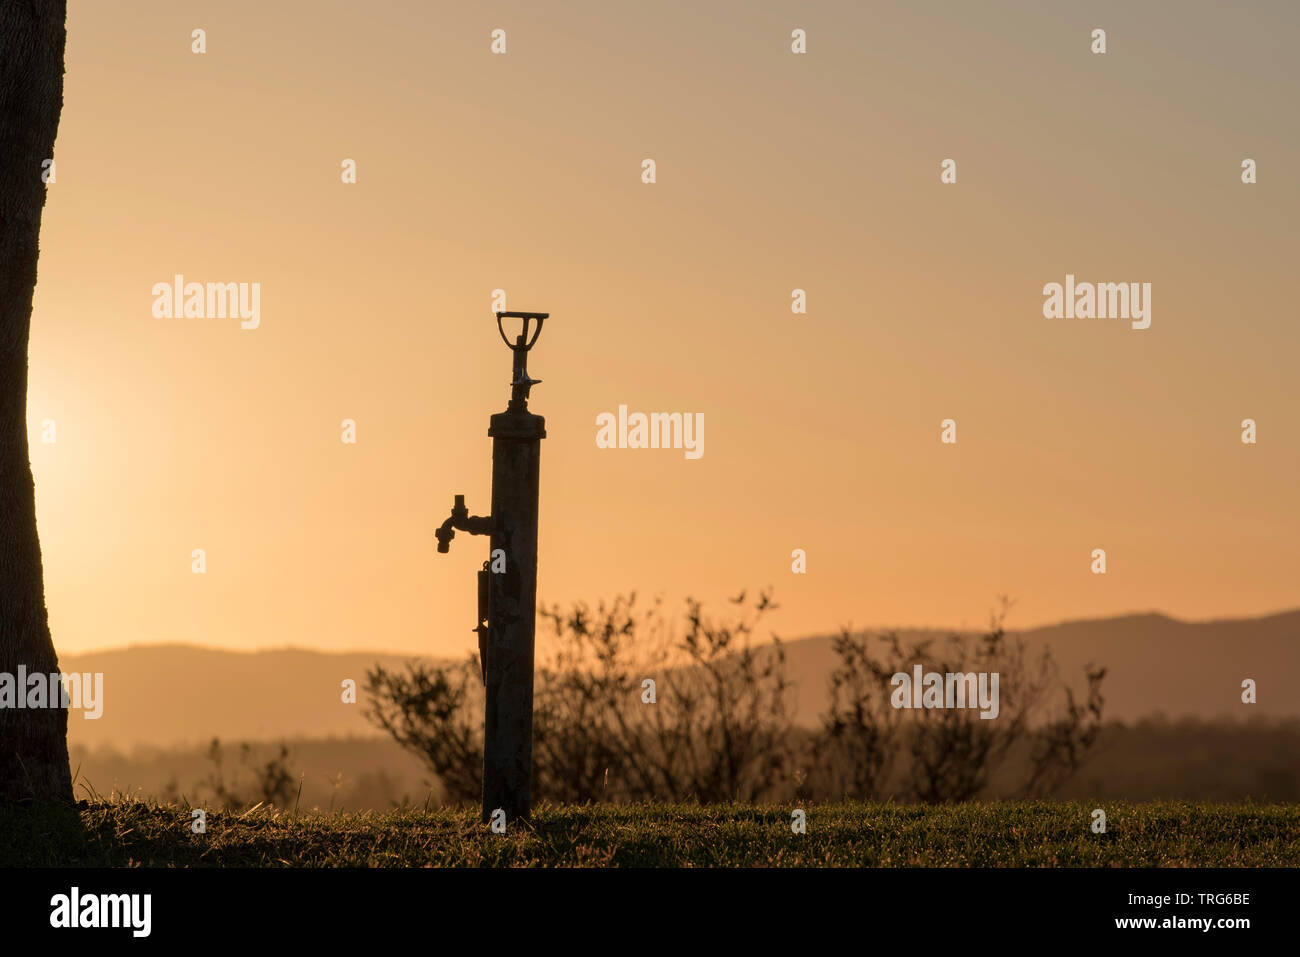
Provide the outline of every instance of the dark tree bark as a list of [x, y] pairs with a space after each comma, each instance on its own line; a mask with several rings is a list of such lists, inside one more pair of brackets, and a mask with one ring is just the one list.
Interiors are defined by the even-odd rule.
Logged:
[[[0, 671], [17, 677], [19, 668], [48, 676], [59, 669], [49, 629], [26, 424], [29, 334], [38, 254], [38, 236], [46, 192], [42, 163], [51, 158], [62, 106], [65, 40], [66, 0], [3, 0], [0, 4]], [[32, 709], [0, 708], [0, 802], [28, 798], [73, 803], [66, 738], [68, 714], [56, 696], [53, 707]]]

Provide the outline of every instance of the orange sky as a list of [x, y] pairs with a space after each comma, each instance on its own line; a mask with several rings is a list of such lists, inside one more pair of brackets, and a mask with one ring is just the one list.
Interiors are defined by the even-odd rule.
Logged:
[[[490, 317], [492, 290], [505, 289], [509, 308], [553, 313], [530, 362], [534, 409], [548, 418], [542, 457], [540, 597], [547, 602], [639, 592], [710, 600], [770, 584], [781, 607], [769, 623], [786, 638], [854, 625], [980, 625], [1001, 593], [1017, 598], [1012, 626], [1153, 609], [1188, 618], [1252, 615], [1300, 605], [1300, 411], [1295, 291], [1300, 13], [1290, 4], [1093, 4], [1084, 13], [1047, 4], [731, 3], [433, 5], [421, 2], [70, 2], [65, 103], [44, 225], [32, 332], [29, 426], [52, 631], [63, 653], [146, 641], [459, 653], [473, 644], [474, 577], [487, 543], [461, 536], [440, 556], [432, 536], [459, 491], [477, 515], [489, 504], [489, 419], [508, 399], [509, 358]], [[260, 327], [242, 331], [236, 319], [155, 319], [150, 288], [180, 272], [190, 280], [261, 283]], [[1042, 287], [1065, 278], [1152, 283], [1152, 324], [1044, 318]], [[595, 417], [618, 409], [704, 413], [705, 452], [597, 449]], [[790, 314], [792, 289], [808, 290], [808, 315]], [[1090, 574], [1091, 549], [1107, 549], [1108, 574]], [[1107, 29], [1108, 53], [1089, 53], [1092, 28]], [[808, 30], [808, 54], [789, 52], [793, 28]], [[958, 184], [940, 184], [940, 161], [957, 160]], [[939, 443], [943, 418], [958, 421], [957, 445]], [[1239, 182], [1244, 157], [1258, 161], [1258, 184]], [[507, 54], [489, 53], [492, 29], [507, 30]], [[1240, 443], [1245, 417], [1258, 421], [1258, 445]], [[342, 419], [357, 420], [358, 444], [340, 442]], [[791, 573], [793, 548], [807, 550], [808, 574]], [[207, 550], [207, 574], [191, 574], [192, 549]], [[358, 183], [341, 183], [343, 159], [357, 160]], [[658, 182], [641, 183], [642, 159], [655, 158]], [[193, 29], [206, 29], [208, 53], [191, 53]], [[44, 420], [56, 421], [56, 443], [40, 441]]]

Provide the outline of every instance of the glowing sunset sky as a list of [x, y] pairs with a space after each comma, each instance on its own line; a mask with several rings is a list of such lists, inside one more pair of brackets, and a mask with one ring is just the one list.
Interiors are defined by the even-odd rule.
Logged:
[[[1256, 615], [1300, 605], [1300, 347], [1295, 300], [1300, 9], [1290, 4], [954, 4], [700, 3], [136, 2], [71, 1], [64, 108], [45, 218], [32, 332], [29, 424], [51, 627], [61, 653], [146, 641], [460, 653], [473, 645], [475, 577], [487, 540], [461, 536], [440, 556], [432, 534], [460, 492], [475, 515], [489, 504], [488, 416], [506, 407], [510, 361], [490, 314], [493, 289], [505, 289], [510, 309], [552, 313], [530, 361], [533, 411], [543, 414], [539, 595], [547, 603], [627, 592], [710, 600], [771, 584], [781, 607], [769, 624], [787, 638], [854, 625], [980, 625], [1002, 592], [1018, 599], [1011, 626], [1152, 609], [1187, 618]], [[1043, 286], [1069, 274], [1081, 280], [1152, 283], [1152, 324], [1043, 318]], [[261, 283], [261, 326], [241, 331], [237, 319], [155, 319], [150, 288], [179, 274], [196, 281]], [[596, 415], [630, 409], [704, 414], [704, 454], [597, 448]], [[790, 313], [792, 289], [807, 289], [808, 315]], [[1089, 573], [1092, 549], [1107, 550], [1108, 574]], [[507, 30], [507, 55], [489, 53], [492, 29]], [[939, 443], [942, 419], [957, 420], [957, 445]], [[789, 52], [794, 27], [808, 31], [808, 54]], [[1089, 52], [1093, 28], [1107, 29], [1108, 53]], [[1240, 442], [1242, 419], [1258, 421], [1258, 444]], [[942, 159], [956, 159], [958, 183], [940, 184]], [[1258, 184], [1239, 181], [1245, 157], [1258, 161]], [[207, 574], [191, 574], [192, 549], [207, 550]], [[807, 550], [808, 574], [791, 574], [794, 548]], [[357, 420], [357, 444], [339, 441], [344, 418]], [[340, 182], [343, 159], [357, 160], [357, 184]], [[641, 183], [642, 159], [657, 161], [657, 183]], [[193, 29], [207, 30], [207, 53], [191, 53]], [[44, 420], [56, 421], [57, 442], [40, 441]]]

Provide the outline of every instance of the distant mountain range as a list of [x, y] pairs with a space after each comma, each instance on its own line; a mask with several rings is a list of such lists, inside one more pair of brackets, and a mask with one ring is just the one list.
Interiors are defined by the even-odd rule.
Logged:
[[[1300, 610], [1257, 618], [1186, 622], [1155, 613], [1067, 622], [1009, 634], [1013, 638], [1024, 638], [1032, 654], [1049, 647], [1061, 678], [1082, 691], [1086, 665], [1107, 667], [1103, 688], [1105, 719], [1130, 722], [1157, 714], [1172, 718], [1300, 717]], [[792, 641], [786, 645], [788, 672], [797, 684], [797, 721], [813, 724], [828, 700], [824, 682], [836, 662], [829, 636]], [[1241, 703], [1241, 681], [1252, 677], [1257, 683], [1257, 704], [1249, 706]], [[898, 631], [901, 638], [942, 637], [952, 632]]]
[[[295, 648], [245, 653], [182, 645], [153, 645], [67, 656], [60, 661], [63, 671], [104, 673], [104, 715], [96, 721], [70, 714], [69, 741], [94, 748], [109, 743], [120, 749], [191, 744], [219, 736], [224, 741], [378, 734], [363, 717], [365, 673], [376, 664], [397, 667], [414, 656], [385, 653], [325, 653]], [[1063, 677], [1080, 688], [1087, 663], [1107, 666], [1105, 718], [1129, 722], [1161, 712], [1168, 718], [1300, 717], [1300, 614], [1300, 610], [1253, 619], [1183, 622], [1156, 613], [1070, 622], [1016, 633], [1034, 650], [1049, 647]], [[835, 660], [829, 636], [785, 642], [788, 674], [795, 686], [796, 721], [815, 725], [827, 701], [826, 682]], [[1249, 707], [1240, 702], [1241, 680], [1248, 677], [1258, 682], [1258, 703]], [[350, 705], [341, 702], [341, 684], [346, 677], [357, 681], [360, 704]], [[948, 633], [903, 630], [904, 639]]]

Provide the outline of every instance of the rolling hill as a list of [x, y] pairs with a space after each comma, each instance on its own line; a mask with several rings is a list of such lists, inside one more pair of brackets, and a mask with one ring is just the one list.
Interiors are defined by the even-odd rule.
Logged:
[[[363, 716], [365, 672], [376, 663], [397, 667], [410, 656], [380, 653], [324, 653], [294, 648], [244, 653], [181, 645], [154, 645], [66, 656], [63, 671], [105, 673], [104, 714], [98, 721], [70, 715], [69, 742], [92, 747], [110, 743], [120, 749], [142, 744], [159, 747], [201, 742], [216, 736], [226, 740], [266, 740], [284, 737], [325, 738], [377, 734]], [[1183, 622], [1156, 613], [1068, 622], [1018, 633], [1034, 648], [1049, 646], [1064, 678], [1080, 679], [1087, 662], [1108, 667], [1105, 718], [1130, 722], [1159, 712], [1170, 718], [1300, 717], [1300, 610], [1251, 619]], [[835, 661], [828, 635], [786, 642], [788, 673], [796, 687], [796, 721], [814, 725], [826, 702], [826, 678]], [[1258, 703], [1251, 707], [1240, 703], [1240, 683], [1249, 676], [1258, 684]], [[343, 704], [340, 684], [348, 677], [356, 680], [362, 703]], [[928, 633], [903, 631], [905, 638]]]

